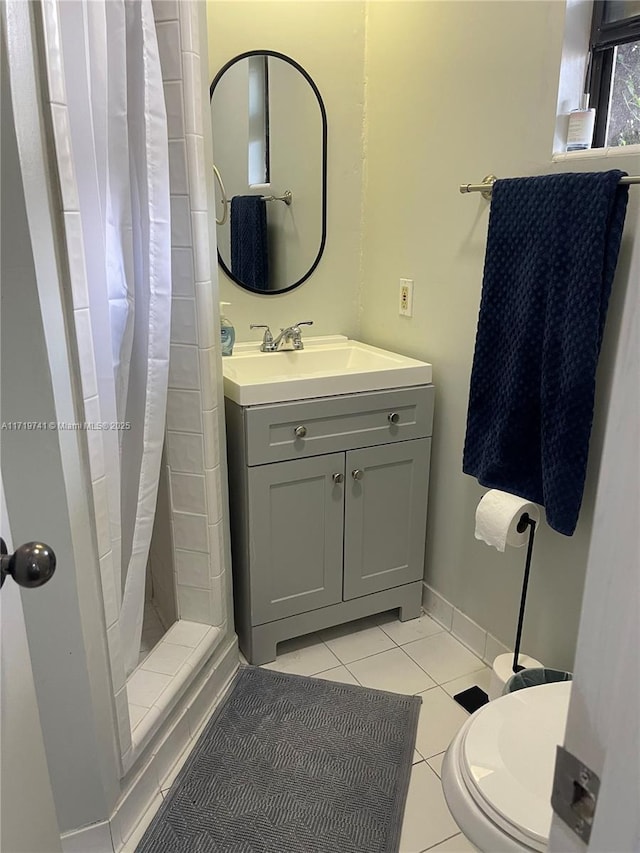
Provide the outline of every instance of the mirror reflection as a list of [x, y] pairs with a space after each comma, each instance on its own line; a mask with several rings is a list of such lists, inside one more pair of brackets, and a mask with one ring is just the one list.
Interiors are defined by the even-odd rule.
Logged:
[[216, 169], [216, 202], [218, 257], [223, 269], [236, 283], [249, 290], [263, 294], [280, 293], [302, 284], [311, 274], [319, 262], [325, 243], [326, 195], [326, 114], [319, 91], [305, 70], [290, 58], [272, 51], [254, 51], [237, 56], [223, 67], [211, 84], [211, 101], [213, 136], [213, 158]]

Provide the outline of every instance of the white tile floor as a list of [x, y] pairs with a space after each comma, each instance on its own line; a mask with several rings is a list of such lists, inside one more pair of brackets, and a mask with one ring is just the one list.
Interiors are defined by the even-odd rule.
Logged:
[[[490, 670], [483, 662], [427, 615], [401, 624], [395, 614], [383, 614], [280, 644], [276, 661], [264, 666], [268, 669], [328, 679], [401, 693], [419, 695], [422, 699], [411, 778], [399, 853], [464, 853], [475, 850], [461, 834], [447, 808], [440, 781], [441, 764], [445, 750], [468, 715], [451, 697], [456, 693], [474, 684], [488, 691]], [[140, 839], [155, 809], [149, 811], [126, 846], [126, 850], [135, 849], [134, 841]], [[163, 793], [168, 791], [170, 778]]]
[[426, 850], [459, 853], [474, 849], [460, 833], [446, 806], [440, 781], [442, 759], [447, 747], [469, 714], [450, 697], [474, 684], [488, 691], [491, 670], [481, 660], [426, 614], [403, 624], [394, 613], [375, 616], [280, 644], [276, 661], [264, 666], [269, 669], [345, 682], [395, 692], [419, 695], [422, 699], [412, 771], [399, 853], [422, 853]]

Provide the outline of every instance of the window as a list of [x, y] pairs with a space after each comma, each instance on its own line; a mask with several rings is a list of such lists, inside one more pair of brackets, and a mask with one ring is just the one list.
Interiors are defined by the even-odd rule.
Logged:
[[249, 56], [248, 78], [248, 186], [261, 186], [270, 183], [269, 119], [269, 82], [268, 55], [262, 55]]
[[640, 144], [640, 0], [594, 0], [594, 7], [590, 45], [590, 71], [588, 77], [588, 88], [591, 94], [591, 105], [596, 111], [593, 147]]

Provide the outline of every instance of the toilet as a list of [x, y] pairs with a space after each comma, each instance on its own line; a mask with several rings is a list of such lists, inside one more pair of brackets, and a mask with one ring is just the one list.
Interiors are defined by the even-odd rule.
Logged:
[[553, 813], [550, 803], [557, 745], [563, 743], [571, 686], [571, 681], [541, 685], [513, 692], [484, 705], [469, 718], [449, 746], [443, 762], [442, 783], [447, 804], [460, 829], [472, 844], [485, 853], [502, 853], [508, 851], [545, 851]]

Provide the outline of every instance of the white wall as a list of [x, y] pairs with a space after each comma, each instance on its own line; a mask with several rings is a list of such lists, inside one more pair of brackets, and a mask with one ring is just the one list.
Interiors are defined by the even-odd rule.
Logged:
[[[576, 36], [564, 35], [564, 2], [407, 2], [383, 0], [367, 3], [233, 3], [210, 0], [208, 7], [211, 75], [234, 54], [253, 48], [279, 49], [299, 61], [316, 80], [327, 106], [329, 139], [328, 246], [316, 272], [298, 291], [278, 297], [257, 297], [221, 280], [222, 297], [234, 303], [229, 311], [241, 340], [250, 339], [247, 322], [267, 322], [277, 326], [306, 316], [318, 321], [313, 331], [354, 333], [366, 341], [433, 362], [437, 390], [425, 575], [430, 585], [504, 643], [513, 643], [524, 560], [521, 550], [502, 555], [473, 539], [474, 510], [484, 490], [461, 470], [468, 390], [480, 295], [489, 206], [479, 195], [460, 196], [458, 184], [479, 181], [488, 173], [509, 176], [619, 167], [637, 173], [639, 157], [575, 158], [557, 165], [551, 161], [563, 40], [576, 66]], [[604, 418], [632, 242], [638, 227], [639, 190], [633, 189], [600, 365], [597, 403], [584, 503], [576, 534], [568, 539], [543, 526], [537, 537], [525, 628], [525, 649], [552, 666], [572, 666], [602, 441]], [[410, 319], [397, 316], [398, 278], [415, 279], [414, 316]], [[571, 0], [572, 21], [583, 30], [584, 0]], [[362, 194], [362, 233], [357, 215]]]
[[[552, 2], [374, 2], [368, 6], [366, 88], [367, 139], [361, 335], [367, 341], [433, 362], [437, 390], [427, 540], [426, 581], [446, 598], [506, 644], [513, 642], [525, 554], [515, 549], [503, 555], [474, 539], [474, 510], [484, 490], [461, 470], [468, 390], [480, 295], [489, 206], [479, 195], [459, 195], [458, 184], [479, 181], [489, 172], [503, 177], [564, 171], [621, 167], [637, 174], [640, 158], [577, 159], [554, 165], [551, 158], [563, 33], [564, 3]], [[592, 520], [608, 388], [632, 242], [638, 226], [639, 191], [633, 188], [599, 373], [599, 390], [585, 495], [580, 521], [574, 537], [563, 537], [544, 525], [537, 534], [524, 634], [524, 650], [551, 665], [571, 668], [573, 657]], [[414, 314], [412, 319], [397, 316], [398, 278], [415, 279]]]
[[318, 86], [328, 114], [328, 202], [326, 247], [320, 264], [310, 279], [293, 292], [275, 296], [254, 295], [233, 284], [220, 270], [220, 299], [233, 303], [226, 313], [235, 326], [237, 340], [262, 340], [260, 331], [249, 331], [249, 323], [267, 323], [277, 330], [282, 326], [309, 319], [315, 322], [308, 334], [344, 333], [353, 336], [357, 330], [360, 248], [363, 108], [364, 6], [362, 2], [239, 2], [233, 0], [211, 0], [207, 3], [210, 81], [228, 60], [247, 50], [270, 49], [286, 54], [303, 66]]

